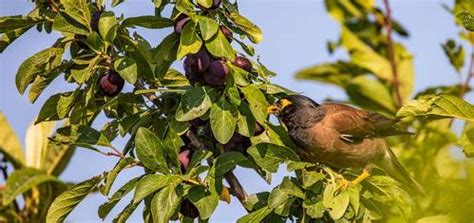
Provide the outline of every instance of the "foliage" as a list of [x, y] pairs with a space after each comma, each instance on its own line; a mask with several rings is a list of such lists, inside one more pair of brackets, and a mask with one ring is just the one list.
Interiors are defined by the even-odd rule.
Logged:
[[[56, 122], [44, 122], [36, 125], [32, 125], [28, 128], [25, 140], [25, 152], [23, 155], [23, 150], [18, 138], [9, 124], [4, 115], [0, 112], [0, 129], [2, 129], [2, 137], [0, 140], [0, 151], [4, 158], [0, 167], [3, 175], [6, 180], [6, 184], [1, 189], [0, 220], [7, 222], [30, 222], [45, 218], [49, 207], [55, 198], [67, 188], [67, 183], [61, 181], [58, 177], [62, 172], [69, 161], [74, 151], [75, 147], [70, 145], [61, 145], [49, 141], [48, 137], [52, 136]], [[10, 174], [8, 170], [9, 163], [14, 169]]]
[[[473, 204], [473, 173], [474, 163], [468, 159], [464, 160], [453, 152], [454, 147], [459, 147], [467, 157], [473, 157], [472, 125], [473, 105], [462, 99], [470, 91], [469, 84], [474, 72], [472, 68], [474, 61], [472, 57], [465, 67], [466, 57], [463, 45], [452, 38], [442, 44], [442, 48], [462, 83], [448, 86], [434, 86], [416, 93], [411, 99], [414, 78], [413, 59], [407, 49], [400, 43], [393, 41], [390, 29], [402, 38], [408, 38], [408, 32], [400, 24], [369, 1], [354, 1], [350, 3], [327, 0], [326, 5], [329, 14], [339, 22], [343, 33], [338, 41], [328, 43], [329, 52], [342, 48], [349, 53], [350, 59], [342, 61], [322, 63], [305, 69], [296, 74], [297, 78], [331, 84], [342, 88], [347, 94], [349, 103], [400, 119], [405, 127], [416, 133], [416, 137], [392, 137], [389, 141], [403, 163], [423, 186], [426, 192], [425, 196], [412, 196], [405, 200], [395, 200], [411, 210], [401, 208], [397, 210], [387, 206], [375, 206], [383, 215], [383, 221], [406, 221], [398, 216], [404, 212], [410, 222], [472, 222], [474, 217], [465, 207]], [[458, 24], [463, 26], [459, 36], [472, 46], [474, 34], [470, 28], [469, 14], [473, 12], [472, 1], [457, 0], [452, 12]], [[374, 206], [367, 205], [367, 201], [372, 202], [379, 199], [362, 195], [360, 200], [371, 211]], [[463, 120], [464, 130], [460, 131], [453, 122], [452, 118]], [[370, 177], [368, 183], [375, 182], [374, 177]], [[385, 12], [389, 5], [384, 0]], [[396, 96], [399, 90], [401, 97]], [[467, 74], [461, 74], [465, 69]]]
[[[53, 94], [43, 105], [36, 121], [40, 126], [49, 121], [66, 120], [66, 125], [58, 129], [48, 144], [70, 148], [86, 148], [103, 155], [118, 158], [117, 164], [110, 170], [68, 188], [52, 202], [43, 204], [50, 210], [40, 216], [29, 215], [33, 219], [49, 222], [64, 221], [70, 212], [90, 193], [97, 190], [109, 199], [97, 210], [100, 217], [105, 219], [118, 202], [133, 192], [133, 197], [113, 222], [125, 222], [140, 204], [144, 204], [143, 222], [193, 221], [197, 218], [205, 222], [212, 216], [220, 200], [229, 202], [229, 194], [235, 196], [249, 213], [237, 222], [284, 222], [291, 220], [301, 222], [364, 221], [410, 221], [437, 214], [441, 218], [473, 220], [456, 207], [472, 186], [473, 164], [454, 160], [447, 149], [456, 143], [463, 146], [466, 154], [472, 155], [472, 124], [468, 126], [460, 138], [446, 128], [450, 125], [444, 118], [472, 119], [472, 106], [461, 98], [468, 89], [466, 81], [456, 97], [448, 94], [456, 91], [435, 92], [443, 88], [437, 88], [409, 101], [413, 92], [413, 57], [403, 45], [392, 40], [391, 29], [402, 36], [409, 36], [404, 28], [370, 1], [326, 1], [327, 10], [341, 25], [340, 41], [328, 43], [328, 49], [345, 48], [350, 55], [350, 60], [318, 65], [298, 73], [297, 78], [312, 79], [336, 85], [346, 90], [350, 100], [355, 105], [403, 120], [405, 127], [417, 131], [417, 137], [402, 136], [389, 141], [425, 188], [428, 196], [412, 196], [403, 190], [403, 185], [382, 174], [376, 174], [356, 187], [336, 188], [341, 177], [353, 178], [355, 173], [348, 171], [337, 172], [322, 165], [300, 161], [299, 151], [287, 135], [284, 127], [270, 123], [265, 109], [277, 99], [292, 92], [268, 81], [275, 74], [258, 61], [251, 60], [251, 69], [236, 63], [237, 59], [255, 57], [254, 46], [263, 39], [262, 31], [239, 12], [237, 3], [226, 0], [154, 0], [149, 6], [155, 8], [155, 14], [135, 17], [117, 17], [103, 0], [55, 0], [51, 1], [35, 1], [35, 9], [26, 16], [0, 17], [1, 50], [33, 26], [41, 31], [61, 33], [61, 37], [49, 48], [40, 51], [23, 62], [16, 75], [16, 84], [20, 95], [27, 91], [32, 104], [54, 80], [60, 77], [77, 87], [72, 91]], [[33, 186], [56, 185], [59, 170], [48, 164], [34, 162], [36, 169], [24, 169], [22, 173], [12, 175], [2, 196], [5, 205]], [[281, 164], [286, 164], [289, 174], [274, 190], [247, 195], [232, 171], [237, 165], [254, 171], [268, 182]], [[158, 43], [150, 43], [138, 33], [136, 27], [148, 29], [165, 29], [171, 32]], [[18, 144], [8, 139], [0, 145], [11, 145], [2, 150], [13, 165], [23, 163]], [[463, 49], [448, 43], [444, 49], [457, 70], [462, 68]], [[141, 168], [144, 172], [123, 185], [113, 185], [117, 176], [126, 168]], [[456, 15], [466, 28], [471, 26], [465, 1]], [[170, 67], [184, 58], [184, 74]], [[118, 136], [128, 141], [120, 150], [115, 147]], [[96, 119], [102, 113], [108, 118], [106, 123], [97, 123]], [[55, 147], [42, 150], [40, 154], [58, 152]], [[132, 93], [122, 90], [124, 84], [134, 87]], [[123, 4], [123, 0], [112, 0], [111, 7]], [[93, 129], [93, 125], [102, 124], [102, 129]], [[447, 201], [440, 204], [434, 195]], [[434, 177], [426, 174], [435, 171]]]

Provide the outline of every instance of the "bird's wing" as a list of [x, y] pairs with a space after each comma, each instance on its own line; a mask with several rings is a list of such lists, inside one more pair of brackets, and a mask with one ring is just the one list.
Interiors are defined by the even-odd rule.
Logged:
[[324, 107], [326, 115], [322, 121], [323, 124], [339, 132], [344, 140], [348, 141], [366, 138], [369, 137], [382, 137], [392, 135], [406, 134], [407, 133], [397, 128], [395, 124], [397, 120], [388, 118], [377, 113], [362, 110], [343, 104], [327, 103], [322, 105]]

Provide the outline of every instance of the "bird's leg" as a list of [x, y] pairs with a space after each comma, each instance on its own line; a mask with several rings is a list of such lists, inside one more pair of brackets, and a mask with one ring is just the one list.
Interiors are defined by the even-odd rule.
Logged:
[[336, 190], [339, 190], [343, 188], [351, 187], [355, 186], [361, 182], [365, 179], [370, 176], [370, 174], [365, 168], [362, 173], [359, 175], [353, 180], [349, 181], [342, 177], [340, 184], [337, 186]]
[[352, 186], [354, 186], [358, 184], [371, 175], [370, 174], [367, 170], [364, 169], [362, 173], [353, 180], [350, 182]]

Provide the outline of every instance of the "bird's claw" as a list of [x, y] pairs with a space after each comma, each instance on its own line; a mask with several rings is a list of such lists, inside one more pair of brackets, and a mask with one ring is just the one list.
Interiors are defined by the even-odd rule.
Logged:
[[341, 179], [340, 179], [336, 188], [336, 191], [340, 191], [344, 189], [348, 189], [346, 188], [350, 187], [354, 186], [352, 182], [353, 181], [349, 181], [343, 178]]

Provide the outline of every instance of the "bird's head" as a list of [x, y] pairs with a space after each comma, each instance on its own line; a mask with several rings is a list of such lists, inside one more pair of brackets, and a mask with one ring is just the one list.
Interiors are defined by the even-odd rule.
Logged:
[[287, 124], [286, 122], [292, 119], [300, 119], [309, 118], [315, 114], [320, 113], [314, 111], [318, 110], [320, 105], [311, 99], [305, 96], [301, 95], [290, 95], [284, 97], [280, 99], [274, 104], [268, 107], [267, 113], [274, 114]]

